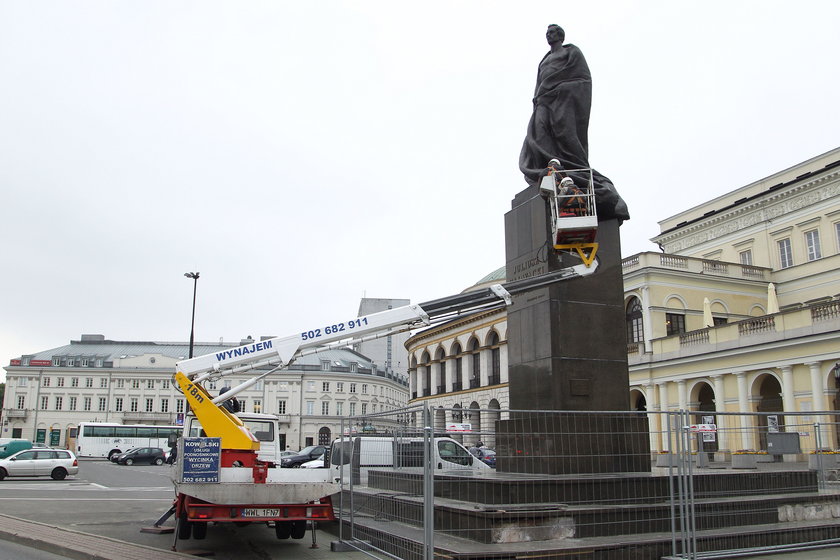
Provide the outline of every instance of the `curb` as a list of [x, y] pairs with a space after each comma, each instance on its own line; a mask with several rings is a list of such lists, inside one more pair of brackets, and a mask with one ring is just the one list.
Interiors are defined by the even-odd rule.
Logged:
[[173, 560], [196, 559], [191, 555], [127, 542], [19, 518], [0, 514], [0, 539], [6, 540], [43, 551], [61, 555], [76, 560], [114, 560], [118, 558], [122, 560], [147, 560], [152, 557], [158, 560]]

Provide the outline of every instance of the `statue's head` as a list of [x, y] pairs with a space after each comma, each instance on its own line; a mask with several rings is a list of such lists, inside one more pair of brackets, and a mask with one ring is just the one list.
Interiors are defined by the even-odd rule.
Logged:
[[565, 32], [558, 24], [552, 24], [548, 26], [546, 33], [546, 38], [549, 45], [552, 46], [559, 43], [561, 46], [565, 38]]

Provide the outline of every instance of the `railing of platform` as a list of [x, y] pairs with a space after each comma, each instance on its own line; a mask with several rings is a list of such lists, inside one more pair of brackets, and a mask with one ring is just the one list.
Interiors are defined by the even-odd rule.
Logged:
[[344, 420], [344, 453], [333, 451], [330, 463], [350, 465], [341, 471], [342, 491], [336, 504], [340, 512], [342, 540], [374, 557], [425, 560], [460, 557], [631, 558], [727, 558], [759, 551], [801, 549], [840, 541], [840, 412], [768, 412], [745, 414], [710, 411], [522, 411], [493, 408], [460, 409], [422, 406]]

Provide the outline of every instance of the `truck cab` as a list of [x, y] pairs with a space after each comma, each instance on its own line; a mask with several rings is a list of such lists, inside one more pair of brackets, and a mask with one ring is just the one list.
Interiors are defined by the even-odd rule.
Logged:
[[[237, 417], [244, 423], [260, 443], [260, 448], [257, 454], [259, 460], [277, 465], [280, 465], [280, 452], [285, 449], [285, 433], [280, 433], [279, 420], [276, 415], [257, 413], [236, 413]], [[184, 432], [184, 437], [203, 437], [204, 435], [200, 420], [191, 414], [186, 417]]]

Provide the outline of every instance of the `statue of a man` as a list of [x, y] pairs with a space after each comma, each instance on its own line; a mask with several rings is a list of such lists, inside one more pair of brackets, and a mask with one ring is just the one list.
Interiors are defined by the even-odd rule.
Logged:
[[[533, 111], [520, 156], [520, 168], [529, 184], [536, 185], [546, 173], [549, 160], [558, 159], [566, 170], [589, 168], [588, 155], [588, 130], [591, 102], [591, 74], [581, 50], [571, 44], [563, 44], [565, 33], [560, 26], [553, 24], [548, 26], [546, 37], [551, 49], [539, 64], [537, 81], [533, 102]], [[608, 178], [593, 170], [597, 206], [599, 219], [630, 219], [627, 207]], [[583, 174], [569, 173], [578, 185], [588, 184], [589, 176]]]

